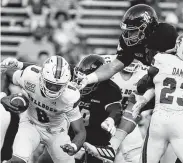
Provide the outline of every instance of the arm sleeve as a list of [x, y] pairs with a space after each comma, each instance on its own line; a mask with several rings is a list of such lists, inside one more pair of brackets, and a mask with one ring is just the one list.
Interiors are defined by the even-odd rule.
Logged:
[[155, 76], [156, 76], [159, 71], [159, 69], [153, 66], [151, 66], [148, 70], [148, 74], [145, 75], [138, 81], [137, 86], [137, 91], [139, 94], [143, 94], [145, 93], [147, 89], [152, 88], [154, 88], [154, 84], [153, 80]]
[[22, 78], [24, 71], [22, 70], [18, 70], [16, 71], [15, 71], [12, 78], [13, 84], [23, 87], [23, 76]]
[[122, 113], [122, 108], [120, 100], [122, 99], [121, 92], [118, 86], [114, 83], [112, 83], [112, 87], [108, 90], [110, 90], [110, 93], [108, 95], [106, 101], [107, 99], [107, 105], [105, 106], [105, 110], [109, 113], [109, 117], [113, 118], [115, 122], [116, 125], [119, 121], [120, 121]]
[[109, 112], [109, 117], [113, 118], [113, 119], [115, 123], [115, 125], [118, 125], [120, 122], [122, 114], [122, 107], [120, 101], [112, 103], [111, 103], [107, 105], [106, 104], [106, 108], [105, 106], [107, 112]]

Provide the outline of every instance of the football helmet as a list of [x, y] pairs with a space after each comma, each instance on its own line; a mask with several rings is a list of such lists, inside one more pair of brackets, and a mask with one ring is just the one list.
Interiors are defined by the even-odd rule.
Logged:
[[128, 73], [133, 73], [139, 70], [139, 69], [142, 65], [143, 64], [139, 61], [135, 59], [134, 59], [132, 63], [128, 66], [123, 69], [123, 71], [130, 72]]
[[181, 34], [181, 36], [180, 34], [176, 40], [175, 51], [176, 49], [176, 54], [182, 61], [183, 59], [183, 34]]
[[68, 63], [63, 57], [59, 56], [52, 56], [45, 61], [42, 68], [40, 72], [41, 73], [40, 80], [40, 87], [45, 96], [51, 99], [55, 99], [59, 97], [62, 93], [71, 78], [71, 74], [70, 67]]
[[[77, 65], [74, 69], [74, 81], [78, 83], [79, 82], [81, 81], [78, 81], [78, 75], [82, 74], [87, 75], [93, 72], [97, 69], [106, 62], [105, 61], [101, 56], [94, 54], [92, 54], [88, 56], [83, 59], [79, 62], [78, 67]], [[90, 84], [86, 86], [86, 87], [81, 90], [81, 94], [84, 95], [91, 93], [91, 92], [97, 88], [98, 83], [93, 83], [95, 84]]]
[[155, 31], [157, 26], [158, 26], [158, 18], [154, 9], [151, 7], [147, 5], [143, 4], [138, 4], [128, 9], [124, 15], [121, 22], [120, 26], [122, 30], [122, 36], [126, 45], [128, 46], [132, 46], [143, 43], [144, 39], [145, 40]]

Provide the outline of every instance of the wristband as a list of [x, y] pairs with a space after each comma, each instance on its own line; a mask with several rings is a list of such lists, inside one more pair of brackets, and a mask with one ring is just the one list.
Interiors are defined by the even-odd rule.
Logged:
[[87, 76], [87, 81], [88, 83], [87, 84], [97, 83], [98, 81], [98, 77], [96, 73], [94, 72], [88, 75]]
[[74, 149], [76, 152], [78, 148], [77, 147], [75, 143], [71, 143], [70, 145], [74, 148]]

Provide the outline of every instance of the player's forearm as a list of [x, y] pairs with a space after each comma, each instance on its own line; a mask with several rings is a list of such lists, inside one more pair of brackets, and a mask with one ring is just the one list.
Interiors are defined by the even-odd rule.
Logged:
[[79, 150], [82, 146], [85, 141], [86, 137], [86, 131], [83, 123], [83, 119], [81, 118], [77, 120], [72, 122], [71, 123], [72, 128], [75, 134], [75, 136], [73, 140], [72, 139], [72, 143], [73, 143], [77, 146], [77, 150]]
[[86, 131], [82, 130], [84, 131], [81, 131], [77, 133], [76, 134], [73, 140], [72, 139], [72, 143], [73, 143], [77, 146], [77, 150], [79, 150], [82, 146], [85, 141], [86, 137]]
[[97, 69], [96, 71], [88, 75], [87, 74], [88, 84], [96, 83], [99, 82], [104, 81], [111, 78], [112, 76], [124, 68], [124, 64], [116, 59], [112, 62], [107, 64], [105, 64]]
[[117, 102], [112, 104], [111, 104], [107, 106], [106, 110], [109, 114], [108, 118], [109, 117], [111, 117], [114, 121], [114, 122], [117, 126], [120, 122], [122, 114], [120, 101], [119, 103]]

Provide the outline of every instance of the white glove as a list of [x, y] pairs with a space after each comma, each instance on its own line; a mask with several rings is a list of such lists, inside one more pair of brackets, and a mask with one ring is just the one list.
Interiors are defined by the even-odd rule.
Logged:
[[139, 114], [142, 108], [146, 105], [148, 101], [147, 100], [144, 96], [135, 95], [136, 101], [137, 101], [132, 108], [132, 112], [133, 110], [132, 114], [133, 118], [136, 118]]
[[0, 100], [4, 97], [6, 97], [8, 95], [4, 92], [0, 92]]
[[77, 87], [80, 91], [82, 89], [88, 84], [87, 75], [86, 75], [83, 73], [78, 71], [77, 75], [77, 79], [76, 77], [75, 81], [78, 85]]
[[11, 57], [7, 58], [0, 63], [1, 68], [1, 72], [4, 72], [9, 69], [13, 69], [15, 70], [18, 69], [16, 70], [21, 69], [23, 68], [23, 62], [18, 61], [16, 58], [12, 58]]
[[115, 135], [116, 130], [115, 123], [113, 119], [114, 118], [109, 117], [108, 118], [104, 120], [101, 124], [101, 127], [108, 132], [113, 136]]

